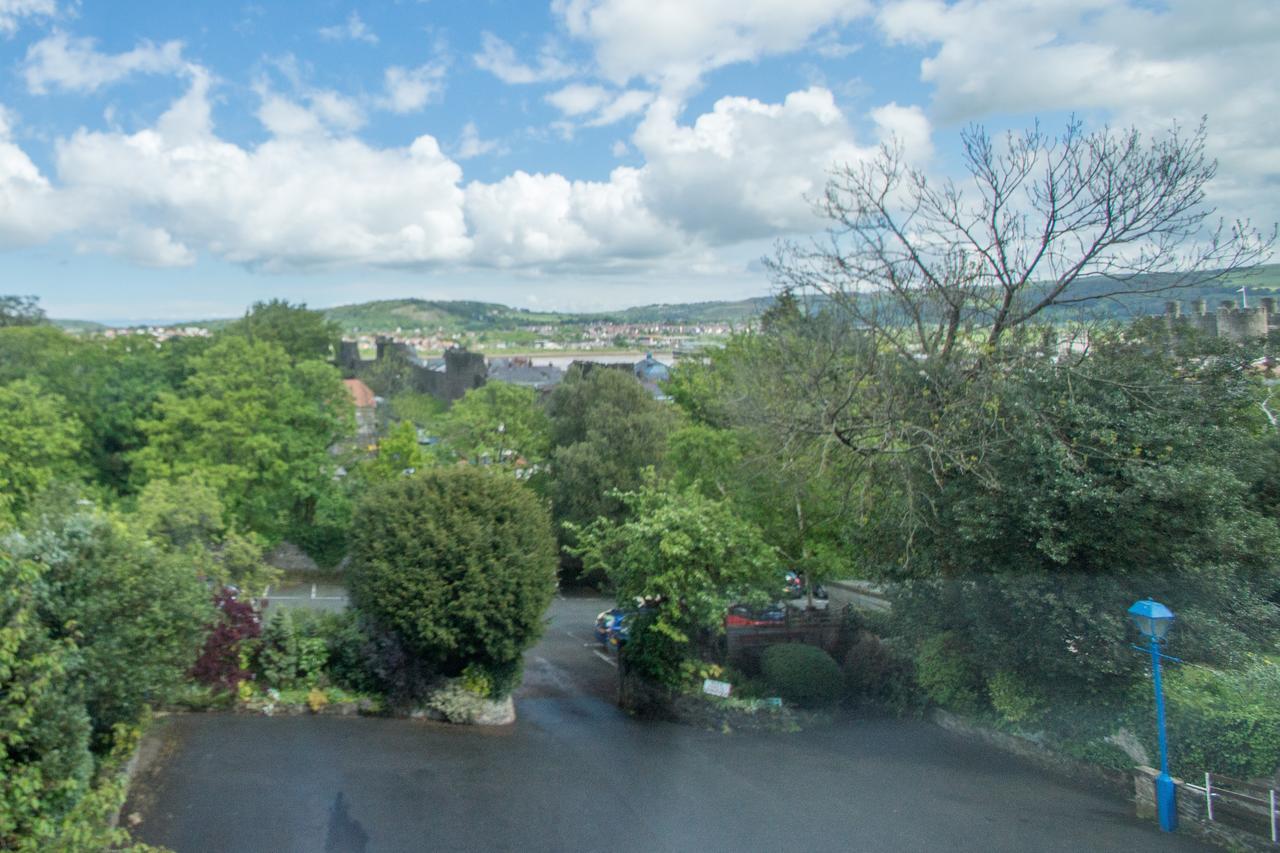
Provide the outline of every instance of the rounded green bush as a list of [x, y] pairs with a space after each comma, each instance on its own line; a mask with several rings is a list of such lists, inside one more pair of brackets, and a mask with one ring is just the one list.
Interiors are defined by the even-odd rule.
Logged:
[[390, 640], [401, 666], [412, 666], [440, 676], [457, 676], [467, 669], [489, 673], [492, 683], [508, 691], [514, 685], [522, 652], [541, 635], [543, 615], [555, 590], [556, 550], [548, 510], [536, 495], [508, 474], [462, 467], [432, 469], [410, 477], [396, 478], [370, 491], [356, 509], [349, 584], [352, 603], [375, 632]]
[[766, 683], [784, 699], [802, 707], [827, 707], [837, 702], [842, 692], [843, 678], [840, 667], [832, 657], [818, 647], [789, 643], [771, 646], [766, 649], [761, 659], [762, 674]]

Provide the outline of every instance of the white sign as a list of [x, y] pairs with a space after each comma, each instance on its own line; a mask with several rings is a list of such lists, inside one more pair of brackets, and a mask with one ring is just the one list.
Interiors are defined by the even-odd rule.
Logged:
[[733, 686], [729, 683], [708, 678], [704, 680], [703, 689], [704, 693], [724, 698], [729, 698]]

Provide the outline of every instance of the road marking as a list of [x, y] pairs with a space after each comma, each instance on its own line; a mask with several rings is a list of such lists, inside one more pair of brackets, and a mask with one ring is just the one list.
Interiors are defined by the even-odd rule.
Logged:
[[566, 631], [564, 633], [571, 638], [575, 640], [579, 640], [580, 642], [580, 637], [573, 633], [574, 632]]
[[593, 653], [602, 660], [612, 666], [616, 668], [617, 664], [613, 659], [598, 650], [593, 651]]

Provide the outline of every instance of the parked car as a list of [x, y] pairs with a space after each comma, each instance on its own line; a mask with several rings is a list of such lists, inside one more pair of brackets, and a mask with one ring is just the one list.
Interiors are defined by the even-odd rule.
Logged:
[[725, 618], [725, 627], [771, 627], [785, 623], [785, 611], [779, 604], [771, 604], [761, 608], [755, 608], [742, 604], [737, 604], [730, 607]]
[[624, 618], [629, 611], [615, 607], [600, 613], [596, 616], [594, 633], [596, 641], [604, 645], [611, 645], [611, 639], [621, 627]]
[[[792, 599], [807, 598], [808, 592], [805, 576], [794, 571], [787, 571], [785, 575], [784, 590], [787, 598]], [[813, 599], [825, 602], [829, 599], [828, 593], [821, 584], [815, 584], [813, 588]]]

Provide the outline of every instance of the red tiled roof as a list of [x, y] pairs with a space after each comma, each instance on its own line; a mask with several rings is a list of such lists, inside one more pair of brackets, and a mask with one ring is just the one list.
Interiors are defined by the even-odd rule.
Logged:
[[353, 400], [354, 404], [357, 408], [372, 408], [376, 406], [375, 396], [372, 390], [364, 383], [358, 379], [347, 379], [343, 381]]

